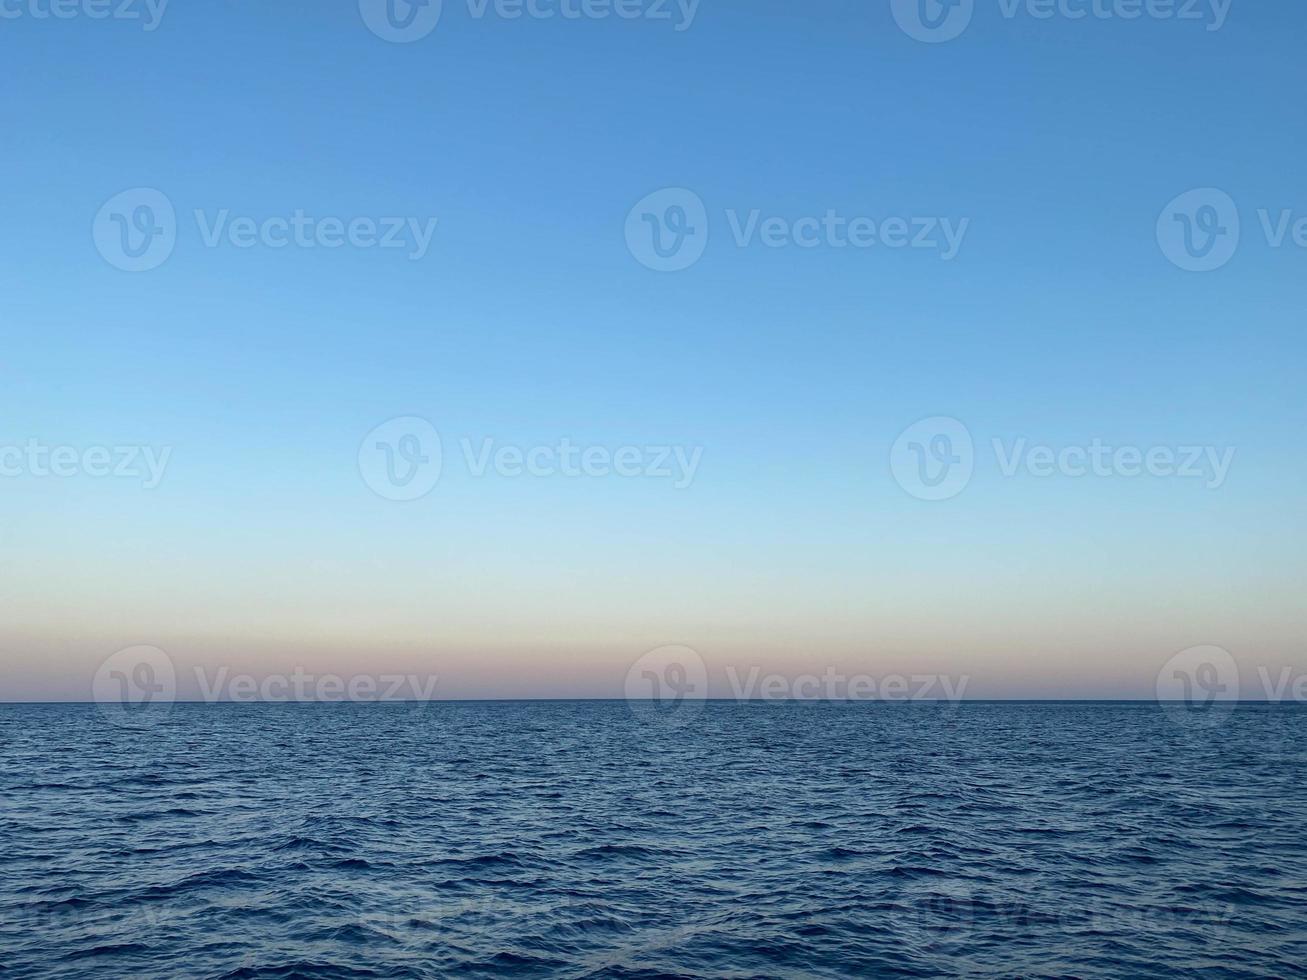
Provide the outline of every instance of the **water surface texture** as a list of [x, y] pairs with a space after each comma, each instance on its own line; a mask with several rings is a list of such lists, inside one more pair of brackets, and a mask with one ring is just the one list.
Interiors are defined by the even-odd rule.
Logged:
[[17, 977], [526, 977], [1165, 976], [1301, 976], [1307, 957], [1307, 809], [1300, 707], [1242, 706], [1214, 727], [1185, 725], [1154, 704], [709, 704], [687, 726], [672, 730], [616, 701], [402, 705], [176, 705], [160, 723], [138, 730], [110, 725], [95, 706], [0, 706], [0, 973]]

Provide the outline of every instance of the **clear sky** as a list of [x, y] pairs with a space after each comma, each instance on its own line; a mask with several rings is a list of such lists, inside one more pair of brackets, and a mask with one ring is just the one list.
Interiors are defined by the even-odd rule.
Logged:
[[[0, 40], [9, 93], [0, 104], [2, 380], [0, 698], [84, 698], [97, 664], [123, 646], [157, 644], [178, 663], [252, 670], [432, 671], [448, 697], [621, 695], [626, 668], [648, 649], [675, 642], [699, 650], [714, 677], [728, 665], [779, 670], [939, 671], [971, 675], [971, 696], [1149, 697], [1166, 658], [1197, 643], [1228, 648], [1247, 675], [1261, 664], [1307, 669], [1304, 524], [1307, 239], [1292, 224], [1307, 215], [1306, 6], [1234, 1], [1221, 22], [1205, 0], [1194, 19], [1065, 15], [1079, 9], [978, 0], [960, 37], [928, 44], [900, 28], [889, 0], [703, 0], [694, 8], [634, 3], [635, 17], [532, 17], [446, 0], [430, 33], [395, 44], [371, 4], [172, 0], [157, 19], [93, 18], [86, 0], [48, 18], [48, 0], [4, 0]], [[376, 426], [406, 416], [428, 420], [443, 447], [439, 481], [415, 501], [377, 493]], [[1134, 474], [1128, 457], [1079, 475], [1075, 453], [1047, 477], [1029, 450], [1101, 445], [1229, 461], [1202, 476]], [[133, 188], [158, 191], [175, 210], [175, 243], [156, 268], [127, 272], [113, 236], [143, 229]], [[297, 213], [310, 221], [403, 218], [399, 248], [284, 244]], [[970, 479], [946, 500], [912, 483], [912, 467], [960, 457], [957, 428], [896, 441], [913, 422], [954, 418], [975, 443]], [[1230, 242], [1230, 201], [1237, 210], [1239, 249], [1191, 272], [1174, 244], [1185, 223]], [[99, 476], [92, 447], [138, 447], [165, 464], [160, 476]], [[72, 476], [43, 475], [33, 444], [77, 449]], [[688, 223], [687, 267], [658, 272], [659, 254]], [[538, 451], [536, 474], [517, 475], [512, 453], [477, 470], [486, 450]], [[566, 475], [563, 442], [593, 451], [587, 473]], [[1163, 213], [1181, 193], [1217, 189], [1186, 215]], [[598, 475], [625, 447], [632, 476]], [[894, 247], [897, 217], [925, 247]]]

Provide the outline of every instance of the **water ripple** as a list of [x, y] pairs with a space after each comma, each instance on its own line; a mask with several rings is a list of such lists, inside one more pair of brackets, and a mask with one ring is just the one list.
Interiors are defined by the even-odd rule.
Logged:
[[1307, 710], [1244, 705], [1216, 729], [1187, 729], [1150, 704], [803, 705], [709, 704], [693, 727], [673, 732], [645, 723], [619, 702], [518, 704], [176, 706], [166, 724], [139, 731], [111, 728], [92, 706], [0, 706], [0, 944], [6, 976], [206, 978], [663, 977], [1039, 976], [1299, 976], [1307, 959], [1307, 796], [1302, 778]]

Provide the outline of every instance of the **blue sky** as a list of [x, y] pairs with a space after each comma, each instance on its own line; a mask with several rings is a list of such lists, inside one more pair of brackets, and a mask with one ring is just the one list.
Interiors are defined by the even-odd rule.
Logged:
[[[5, 592], [13, 606], [0, 642], [0, 676], [13, 696], [74, 696], [101, 658], [129, 644], [156, 643], [184, 663], [245, 651], [260, 663], [431, 664], [455, 695], [619, 693], [626, 664], [660, 643], [688, 643], [710, 663], [855, 664], [872, 671], [916, 665], [971, 674], [976, 695], [1149, 696], [1156, 668], [1178, 649], [1206, 642], [1230, 648], [1241, 666], [1303, 662], [1303, 314], [1307, 248], [1265, 242], [1256, 212], [1306, 214], [1300, 5], [1234, 3], [1219, 31], [1200, 21], [1012, 16], [981, 0], [960, 38], [928, 45], [899, 30], [888, 3], [702, 0], [688, 29], [655, 19], [507, 19], [446, 0], [436, 29], [413, 43], [388, 43], [366, 28], [356, 3], [168, 4], [155, 31], [133, 21], [38, 18], [27, 0], [0, 27], [12, 89], [0, 112], [6, 147], [3, 204], [4, 444], [171, 446], [166, 476], [151, 490], [128, 478], [5, 476]], [[1219, 489], [1176, 477], [1004, 477], [989, 446], [994, 439], [1049, 445], [1213, 446], [1237, 451]], [[565, 439], [592, 447], [698, 447], [702, 460], [687, 488], [660, 478], [472, 475], [460, 441], [531, 448]], [[397, 249], [205, 246], [195, 210], [206, 216], [438, 219], [428, 252], [416, 262]], [[795, 219], [817, 216], [968, 220], [966, 237], [951, 261], [928, 249], [735, 246], [728, 214]], [[385, 499], [359, 478], [359, 442], [378, 424], [422, 416], [441, 433], [445, 467], [432, 493], [408, 504]], [[890, 447], [909, 424], [937, 415], [962, 421], [978, 447], [972, 481], [949, 501], [918, 500], [891, 476]], [[1160, 212], [1182, 192], [1212, 187], [1237, 202], [1243, 237], [1228, 265], [1196, 274], [1168, 262], [1154, 231]], [[709, 239], [701, 259], [680, 272], [651, 272], [629, 252], [622, 230], [635, 203], [662, 188], [686, 188], [704, 203]], [[102, 204], [139, 186], [160, 190], [177, 210], [176, 247], [157, 269], [125, 273], [98, 254], [92, 228]]]

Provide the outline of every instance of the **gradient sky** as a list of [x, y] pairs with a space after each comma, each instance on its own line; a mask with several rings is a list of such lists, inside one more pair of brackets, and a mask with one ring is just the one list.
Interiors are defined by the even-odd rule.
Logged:
[[[9, 92], [3, 103], [1, 444], [172, 446], [162, 484], [110, 478], [0, 477], [0, 699], [84, 698], [97, 664], [118, 648], [153, 643], [178, 662], [247, 670], [424, 671], [440, 675], [442, 696], [620, 696], [628, 664], [662, 643], [694, 646], [716, 674], [725, 666], [967, 673], [972, 696], [1151, 697], [1157, 670], [1174, 652], [1199, 643], [1229, 648], [1247, 675], [1261, 664], [1307, 669], [1304, 523], [1307, 249], [1263, 241], [1256, 209], [1307, 215], [1304, 5], [1236, 2], [1219, 32], [1179, 21], [1007, 18], [984, 0], [958, 40], [926, 45], [900, 31], [886, 2], [703, 0], [688, 31], [651, 21], [476, 18], [450, 0], [430, 37], [388, 44], [366, 29], [356, 3], [173, 3], [154, 32], [130, 21], [20, 17], [0, 21]], [[191, 211], [238, 215], [437, 216], [440, 225], [423, 260], [376, 249], [204, 248]], [[1222, 487], [1166, 478], [1003, 477], [987, 447], [994, 437], [1054, 445], [1213, 445], [1238, 451]], [[459, 460], [458, 439], [501, 444], [702, 447], [702, 461], [688, 489], [654, 479], [472, 477]], [[971, 221], [956, 259], [913, 250], [734, 247], [724, 210], [786, 216], [948, 216]], [[361, 480], [355, 457], [365, 433], [397, 415], [429, 418], [444, 440], [445, 472], [432, 494], [408, 504], [379, 498]], [[622, 231], [632, 205], [662, 187], [689, 187], [707, 203], [711, 239], [701, 262], [679, 273], [650, 272], [628, 252]], [[932, 415], [961, 419], [977, 440], [975, 478], [953, 500], [919, 501], [890, 476], [889, 449], [908, 424]], [[1232, 262], [1212, 273], [1182, 272], [1159, 249], [1153, 227], [1173, 197], [1202, 186], [1220, 188], [1238, 202], [1244, 238]], [[176, 251], [152, 272], [121, 272], [98, 255], [90, 228], [100, 206], [124, 188], [159, 188], [180, 216]]]

